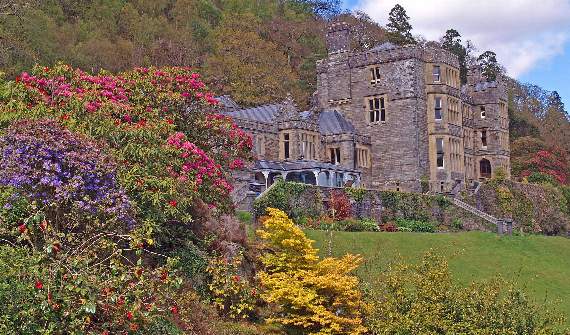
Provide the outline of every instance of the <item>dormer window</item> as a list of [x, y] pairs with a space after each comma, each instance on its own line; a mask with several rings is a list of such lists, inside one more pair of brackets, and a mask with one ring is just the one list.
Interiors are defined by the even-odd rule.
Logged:
[[481, 106], [480, 109], [481, 115], [481, 119], [485, 119], [486, 117], [486, 110], [484, 106]]
[[433, 68], [433, 82], [438, 83], [442, 82], [441, 81], [441, 67], [438, 65], [434, 65]]
[[378, 67], [374, 67], [370, 68], [371, 75], [371, 79], [370, 83], [373, 85], [379, 83], [380, 79], [380, 67], [376, 66]]
[[436, 121], [441, 121], [442, 119], [442, 98], [440, 97], [435, 97], [435, 105], [434, 116]]
[[385, 122], [386, 118], [385, 97], [375, 97], [371, 98], [368, 98], [368, 106], [369, 121], [370, 123]]

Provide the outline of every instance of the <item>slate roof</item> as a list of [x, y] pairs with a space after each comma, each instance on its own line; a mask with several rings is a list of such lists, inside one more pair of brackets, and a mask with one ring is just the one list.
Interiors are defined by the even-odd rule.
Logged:
[[259, 122], [268, 123], [273, 123], [275, 117], [279, 111], [281, 104], [277, 103], [275, 104], [271, 104], [265, 105], [228, 112], [226, 114], [231, 117], [245, 119]]
[[216, 97], [216, 98], [222, 106], [226, 109], [240, 109], [241, 107], [228, 95], [222, 95], [224, 96], [220, 96]]
[[[324, 135], [349, 134], [355, 134], [357, 129], [339, 112], [335, 110], [325, 110], [318, 113], [318, 124], [320, 133]], [[283, 103], [276, 103], [249, 108], [227, 111], [225, 114], [231, 117], [270, 124], [275, 123], [280, 110], [284, 105]], [[301, 120], [310, 120], [315, 112], [311, 111], [304, 111], [297, 114]]]
[[477, 83], [476, 82], [474, 90], [477, 91], [482, 91], [487, 89], [488, 88], [497, 88], [497, 82], [495, 81], [490, 82], [484, 81], [482, 81]]
[[344, 134], [348, 133], [352, 134], [356, 133], [354, 126], [347, 120], [346, 120], [342, 114], [335, 110], [331, 111], [322, 111], [319, 115], [319, 124], [320, 132], [324, 135]]
[[318, 169], [338, 171], [343, 171], [354, 172], [358, 170], [356, 170], [345, 168], [341, 166], [323, 162], [303, 160], [289, 161], [277, 161], [257, 160], [254, 164], [254, 170], [266, 170], [289, 171]]

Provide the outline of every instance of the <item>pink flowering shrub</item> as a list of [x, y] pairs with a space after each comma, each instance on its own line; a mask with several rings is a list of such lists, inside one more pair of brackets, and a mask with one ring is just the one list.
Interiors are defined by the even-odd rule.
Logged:
[[242, 168], [249, 159], [252, 145], [251, 138], [237, 127], [230, 119], [217, 113], [216, 108], [218, 102], [206, 88], [199, 75], [188, 68], [173, 67], [161, 68], [140, 68], [115, 75], [103, 72], [95, 76], [66, 65], [58, 65], [53, 68], [36, 67], [32, 73], [24, 73], [13, 82], [5, 83], [0, 91], [9, 92], [0, 97], [0, 128], [4, 128], [17, 119], [52, 119], [71, 130], [105, 142], [117, 162], [117, 181], [132, 202], [139, 230], [147, 235], [173, 223], [189, 223], [193, 220], [189, 213], [195, 201], [200, 200], [221, 211], [230, 210], [232, 206], [229, 194], [231, 187], [230, 170]]

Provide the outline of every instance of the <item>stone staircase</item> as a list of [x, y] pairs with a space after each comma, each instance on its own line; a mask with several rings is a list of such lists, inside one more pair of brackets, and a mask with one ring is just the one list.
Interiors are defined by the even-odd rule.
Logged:
[[482, 219], [483, 219], [495, 225], [495, 226], [499, 226], [499, 224], [502, 224], [502, 220], [500, 220], [466, 203], [462, 201], [457, 198], [453, 197], [451, 199], [454, 205], [463, 209]]

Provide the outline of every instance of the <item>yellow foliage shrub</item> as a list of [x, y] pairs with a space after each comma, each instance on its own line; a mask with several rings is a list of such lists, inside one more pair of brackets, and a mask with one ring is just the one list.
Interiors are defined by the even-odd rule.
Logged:
[[263, 222], [263, 227], [257, 234], [264, 240], [267, 251], [261, 258], [265, 270], [259, 273], [259, 278], [263, 288], [262, 297], [269, 303], [275, 304], [279, 311], [267, 321], [279, 323], [288, 330], [310, 335], [357, 335], [366, 333], [366, 329], [362, 324], [362, 312], [364, 306], [359, 288], [359, 279], [351, 273], [361, 264], [361, 256], [347, 255], [341, 258], [319, 258], [311, 240], [291, 221], [282, 210], [268, 208], [269, 218]]

